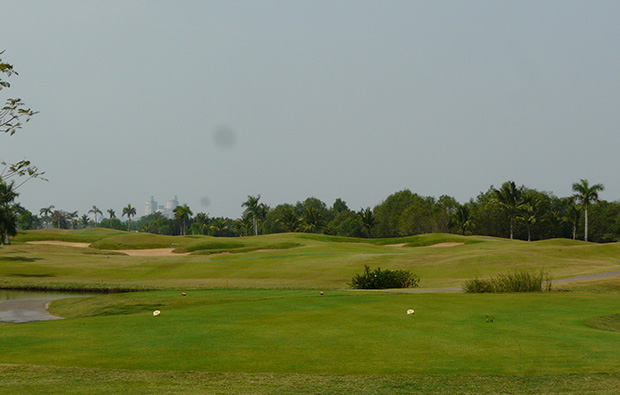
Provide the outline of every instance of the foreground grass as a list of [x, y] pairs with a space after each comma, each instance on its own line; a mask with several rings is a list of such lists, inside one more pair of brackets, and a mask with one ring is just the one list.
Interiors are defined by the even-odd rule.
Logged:
[[[619, 313], [617, 296], [558, 293], [520, 295], [456, 294], [395, 294], [348, 291], [331, 291], [322, 296], [316, 291], [256, 290], [207, 290], [188, 292], [184, 298], [178, 290], [98, 296], [90, 298], [58, 300], [52, 303], [51, 312], [71, 319], [23, 324], [0, 324], [1, 363], [106, 369], [197, 371], [228, 373], [256, 373], [340, 375], [515, 375], [620, 373], [620, 333], [595, 329], [585, 324], [587, 319]], [[410, 307], [417, 311], [413, 316], [405, 314]], [[493, 323], [486, 323], [486, 315], [495, 317]], [[155, 309], [161, 310], [161, 316], [152, 317]]]
[[387, 376], [349, 376], [327, 375], [221, 373], [110, 370], [79, 368], [65, 368], [25, 365], [0, 365], [0, 391], [4, 394], [48, 394], [52, 393], [73, 394], [109, 394], [128, 393], [140, 395], [145, 394], [273, 394], [278, 393], [293, 394], [433, 394], [441, 393], [448, 394], [472, 394], [491, 393], [514, 394], [615, 394], [620, 384], [620, 374], [587, 374], [502, 376], [494, 375], [461, 375], [448, 377], [440, 375]]

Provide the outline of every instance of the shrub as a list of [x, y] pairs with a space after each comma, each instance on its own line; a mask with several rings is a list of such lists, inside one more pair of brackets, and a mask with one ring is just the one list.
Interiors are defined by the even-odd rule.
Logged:
[[535, 273], [524, 271], [509, 273], [501, 273], [496, 276], [489, 279], [473, 279], [466, 281], [463, 285], [464, 292], [469, 293], [497, 293], [520, 292], [542, 292], [551, 290], [551, 282], [548, 274], [542, 271]]
[[363, 274], [356, 274], [349, 285], [355, 289], [376, 289], [399, 288], [418, 287], [419, 283], [419, 278], [414, 274], [406, 270], [391, 270], [387, 269], [383, 271], [379, 268], [372, 270], [365, 264]]

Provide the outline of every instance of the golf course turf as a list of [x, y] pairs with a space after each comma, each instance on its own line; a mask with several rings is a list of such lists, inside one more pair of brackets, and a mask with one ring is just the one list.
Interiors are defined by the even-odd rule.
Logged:
[[[66, 319], [18, 324], [0, 323], [0, 392], [9, 393], [174, 393], [615, 393], [620, 384], [620, 334], [618, 326], [620, 280], [613, 278], [564, 285], [552, 292], [508, 294], [413, 294], [350, 290], [346, 284], [365, 266], [410, 270], [421, 278], [421, 288], [459, 287], [465, 280], [513, 270], [546, 270], [554, 279], [619, 270], [620, 244], [596, 244], [567, 240], [528, 242], [449, 235], [428, 235], [392, 240], [353, 240], [295, 234], [272, 235], [231, 239], [205, 237], [163, 238], [131, 234], [111, 234], [96, 229], [87, 234], [72, 232], [29, 232], [18, 237], [13, 245], [0, 248], [0, 285], [5, 288], [74, 289], [113, 291], [121, 287], [140, 291], [55, 300], [48, 311]], [[119, 254], [116, 250], [148, 248], [175, 248], [191, 255], [138, 257]], [[88, 248], [27, 244], [46, 237], [50, 240], [93, 243]], [[427, 248], [423, 247], [448, 242], [451, 247]], [[203, 253], [217, 243], [218, 254]]]

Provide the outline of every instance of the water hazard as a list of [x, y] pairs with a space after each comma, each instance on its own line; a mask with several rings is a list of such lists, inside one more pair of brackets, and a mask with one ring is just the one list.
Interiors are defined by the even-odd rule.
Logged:
[[47, 307], [52, 300], [73, 297], [85, 296], [84, 295], [56, 292], [24, 291], [0, 290], [0, 321], [4, 322], [17, 323], [36, 321], [42, 321], [62, 319], [61, 317], [57, 317], [52, 315], [47, 312]]

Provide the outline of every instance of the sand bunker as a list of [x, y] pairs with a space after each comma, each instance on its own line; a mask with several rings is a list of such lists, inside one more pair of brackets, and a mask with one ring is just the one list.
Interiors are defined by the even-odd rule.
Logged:
[[145, 249], [123, 250], [115, 250], [115, 252], [123, 253], [130, 256], [145, 257], [159, 257], [182, 256], [189, 255], [189, 253], [174, 253], [172, 248], [158, 248], [154, 249]]
[[[442, 242], [444, 243], [433, 244], [435, 245], [424, 246], [422, 247], [429, 248], [433, 248], [452, 247], [462, 245], [465, 243], [457, 242]], [[402, 247], [406, 245], [406, 243], [402, 243], [400, 244], [396, 244], [384, 245], [387, 247]]]
[[49, 245], [64, 246], [82, 248], [88, 248], [90, 244], [90, 243], [69, 242], [59, 241], [53, 241], [49, 240], [51, 241], [28, 241], [27, 244], [42, 245]]
[[436, 248], [449, 247], [453, 247], [463, 245], [465, 244], [461, 242], [443, 242], [445, 243], [440, 243], [432, 245], [426, 246], [424, 247], [429, 248]]
[[[129, 256], [148, 257], [161, 257], [178, 256], [189, 255], [189, 253], [174, 253], [172, 248], [157, 248], [153, 249], [145, 249], [123, 250], [114, 250], [114, 252], [123, 253]], [[45, 245], [51, 245], [72, 247], [83, 248], [87, 248], [91, 245], [88, 243], [70, 242], [58, 241], [30, 241], [26, 244]]]

